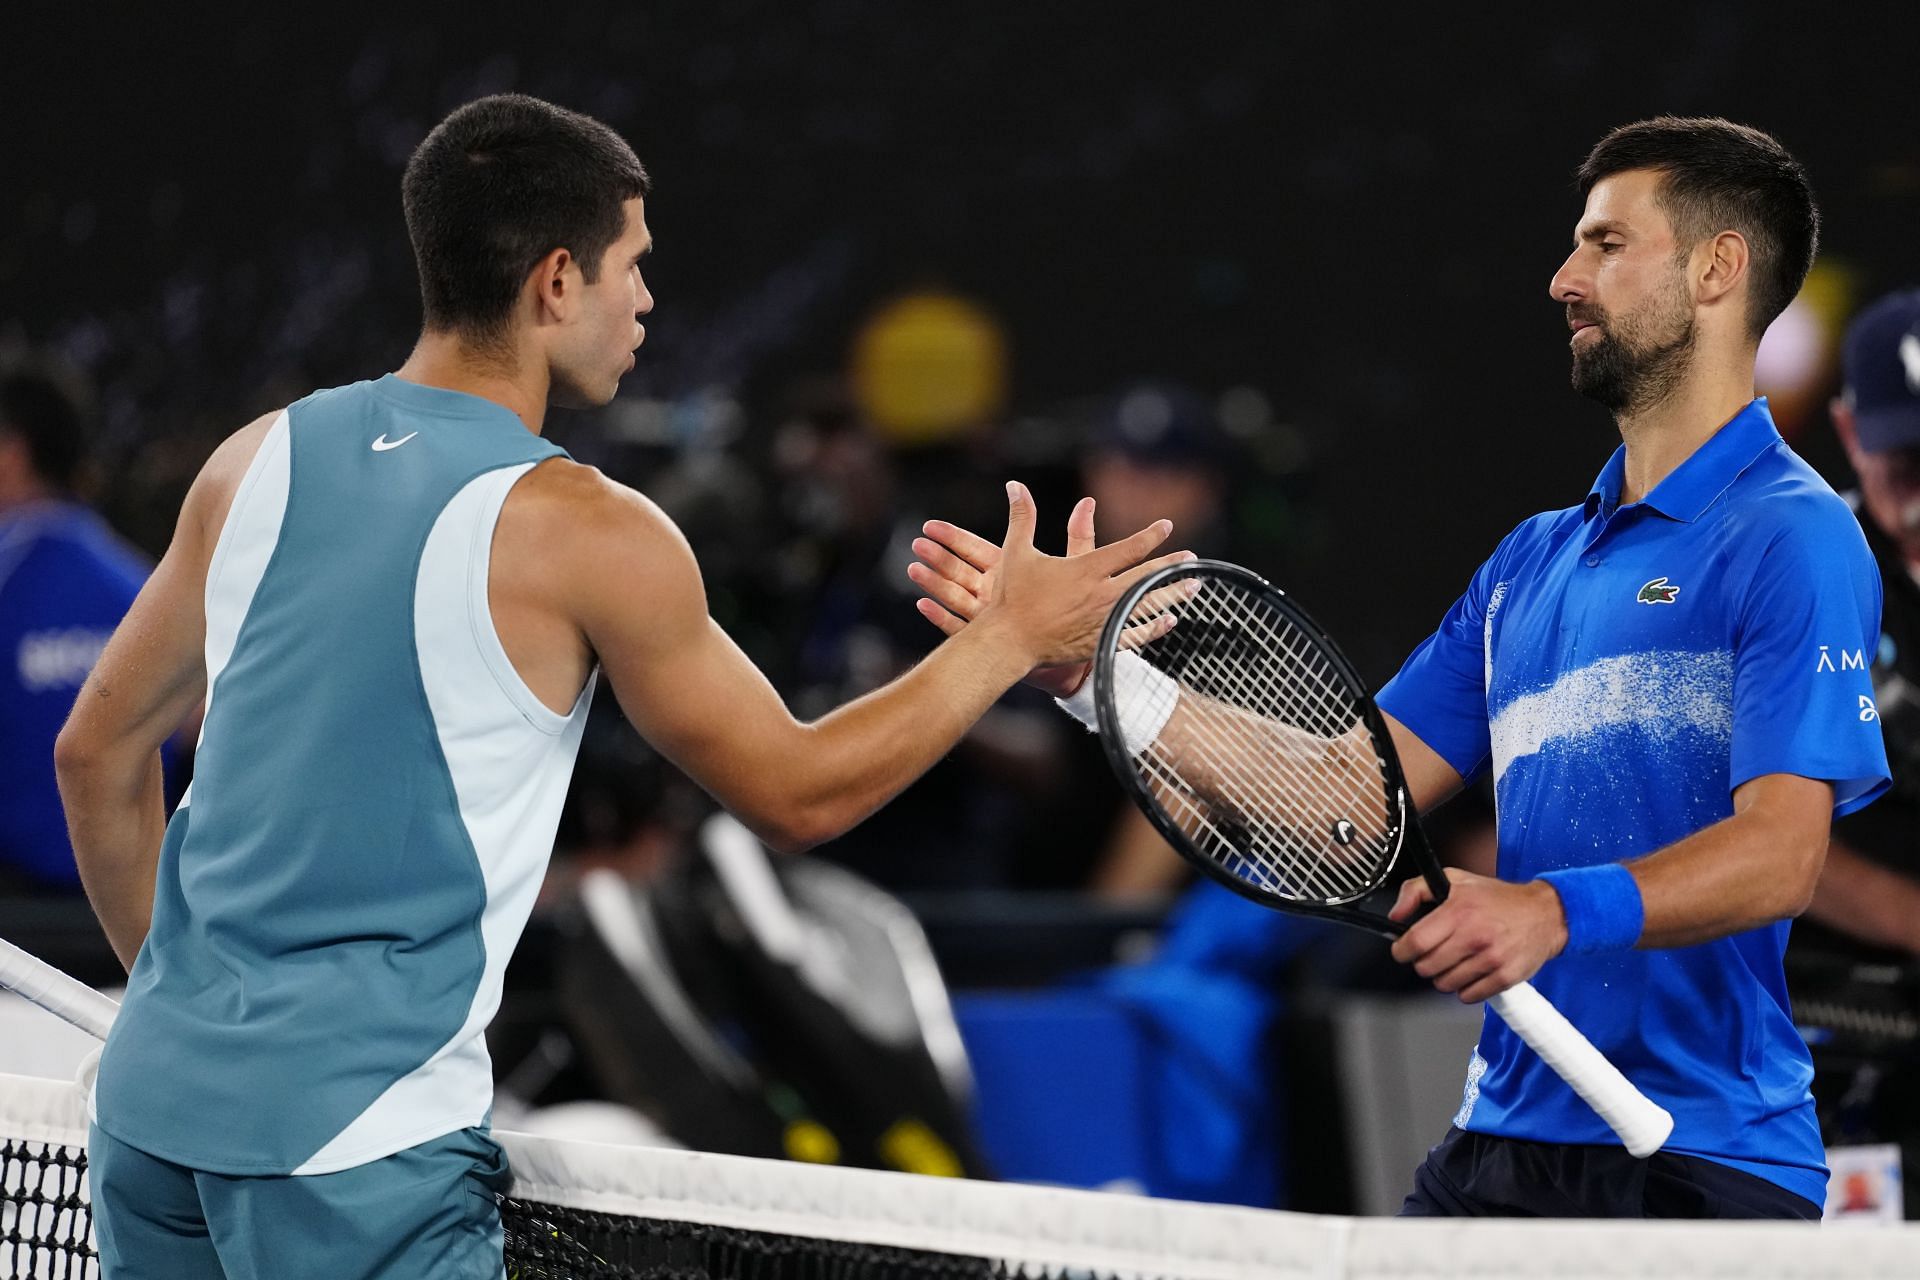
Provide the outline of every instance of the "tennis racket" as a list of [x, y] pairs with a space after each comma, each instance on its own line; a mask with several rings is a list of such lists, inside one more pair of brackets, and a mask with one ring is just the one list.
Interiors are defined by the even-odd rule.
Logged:
[[[1384, 719], [1352, 665], [1325, 632], [1282, 591], [1240, 566], [1203, 559], [1161, 570], [1134, 585], [1117, 603], [1104, 628], [1092, 671], [1102, 746], [1125, 789], [1174, 848], [1202, 871], [1262, 906], [1337, 921], [1395, 939], [1407, 926], [1356, 905], [1380, 889], [1403, 853], [1431, 887], [1436, 903], [1447, 897], [1448, 882], [1423, 833]], [[1657, 1151], [1672, 1130], [1672, 1117], [1638, 1090], [1531, 985], [1523, 982], [1489, 999], [1500, 1017], [1608, 1123], [1634, 1157]]]

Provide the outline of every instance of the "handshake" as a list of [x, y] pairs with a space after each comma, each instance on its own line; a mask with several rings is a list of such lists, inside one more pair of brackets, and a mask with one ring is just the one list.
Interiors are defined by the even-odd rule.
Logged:
[[[1066, 556], [1054, 557], [1036, 550], [1033, 540], [1037, 514], [1031, 494], [1018, 482], [1008, 482], [1009, 515], [1005, 537], [999, 545], [958, 526], [939, 520], [928, 521], [912, 545], [917, 561], [908, 566], [908, 576], [926, 595], [916, 603], [919, 613], [950, 638], [970, 629], [985, 629], [1024, 657], [1027, 683], [1057, 698], [1071, 697], [1085, 680], [1101, 631], [1116, 601], [1137, 581], [1162, 568], [1194, 559], [1192, 551], [1180, 551], [1147, 559], [1172, 533], [1172, 522], [1162, 519], [1106, 547], [1096, 545], [1094, 499], [1082, 497], [1068, 518]], [[1171, 615], [1163, 615], [1126, 637], [1130, 647], [1156, 638], [1172, 625]]]

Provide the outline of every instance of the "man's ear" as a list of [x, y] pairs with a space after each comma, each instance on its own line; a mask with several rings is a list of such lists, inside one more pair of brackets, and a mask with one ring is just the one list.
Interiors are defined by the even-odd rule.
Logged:
[[540, 260], [529, 274], [527, 288], [536, 306], [536, 313], [542, 322], [563, 322], [570, 317], [582, 280], [576, 263], [568, 249], [563, 247], [552, 250]]
[[1716, 302], [1735, 290], [1748, 276], [1750, 265], [1750, 249], [1744, 236], [1736, 231], [1727, 230], [1718, 234], [1703, 246], [1703, 253], [1696, 253], [1696, 298], [1703, 303]]

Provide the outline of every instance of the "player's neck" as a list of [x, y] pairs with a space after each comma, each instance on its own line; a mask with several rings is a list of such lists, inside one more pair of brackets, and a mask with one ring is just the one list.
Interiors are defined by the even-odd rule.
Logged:
[[1669, 395], [1652, 405], [1615, 415], [1626, 449], [1625, 472], [1621, 503], [1639, 502], [1753, 399], [1753, 364], [1751, 355], [1719, 367], [1701, 366]]
[[517, 415], [533, 434], [542, 434], [550, 388], [545, 363], [517, 358], [514, 354], [481, 349], [452, 333], [424, 331], [409, 358], [396, 372], [396, 376], [412, 382], [473, 395], [496, 402]]

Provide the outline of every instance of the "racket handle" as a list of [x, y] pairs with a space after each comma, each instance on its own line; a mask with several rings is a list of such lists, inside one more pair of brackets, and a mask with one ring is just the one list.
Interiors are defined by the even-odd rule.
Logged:
[[1505, 1023], [1611, 1127], [1628, 1151], [1637, 1158], [1644, 1158], [1659, 1150], [1673, 1129], [1673, 1116], [1639, 1090], [1531, 984], [1523, 982], [1491, 998], [1489, 1002]]
[[118, 1003], [7, 941], [0, 939], [0, 987], [9, 989], [98, 1039], [105, 1039], [119, 1010]]

